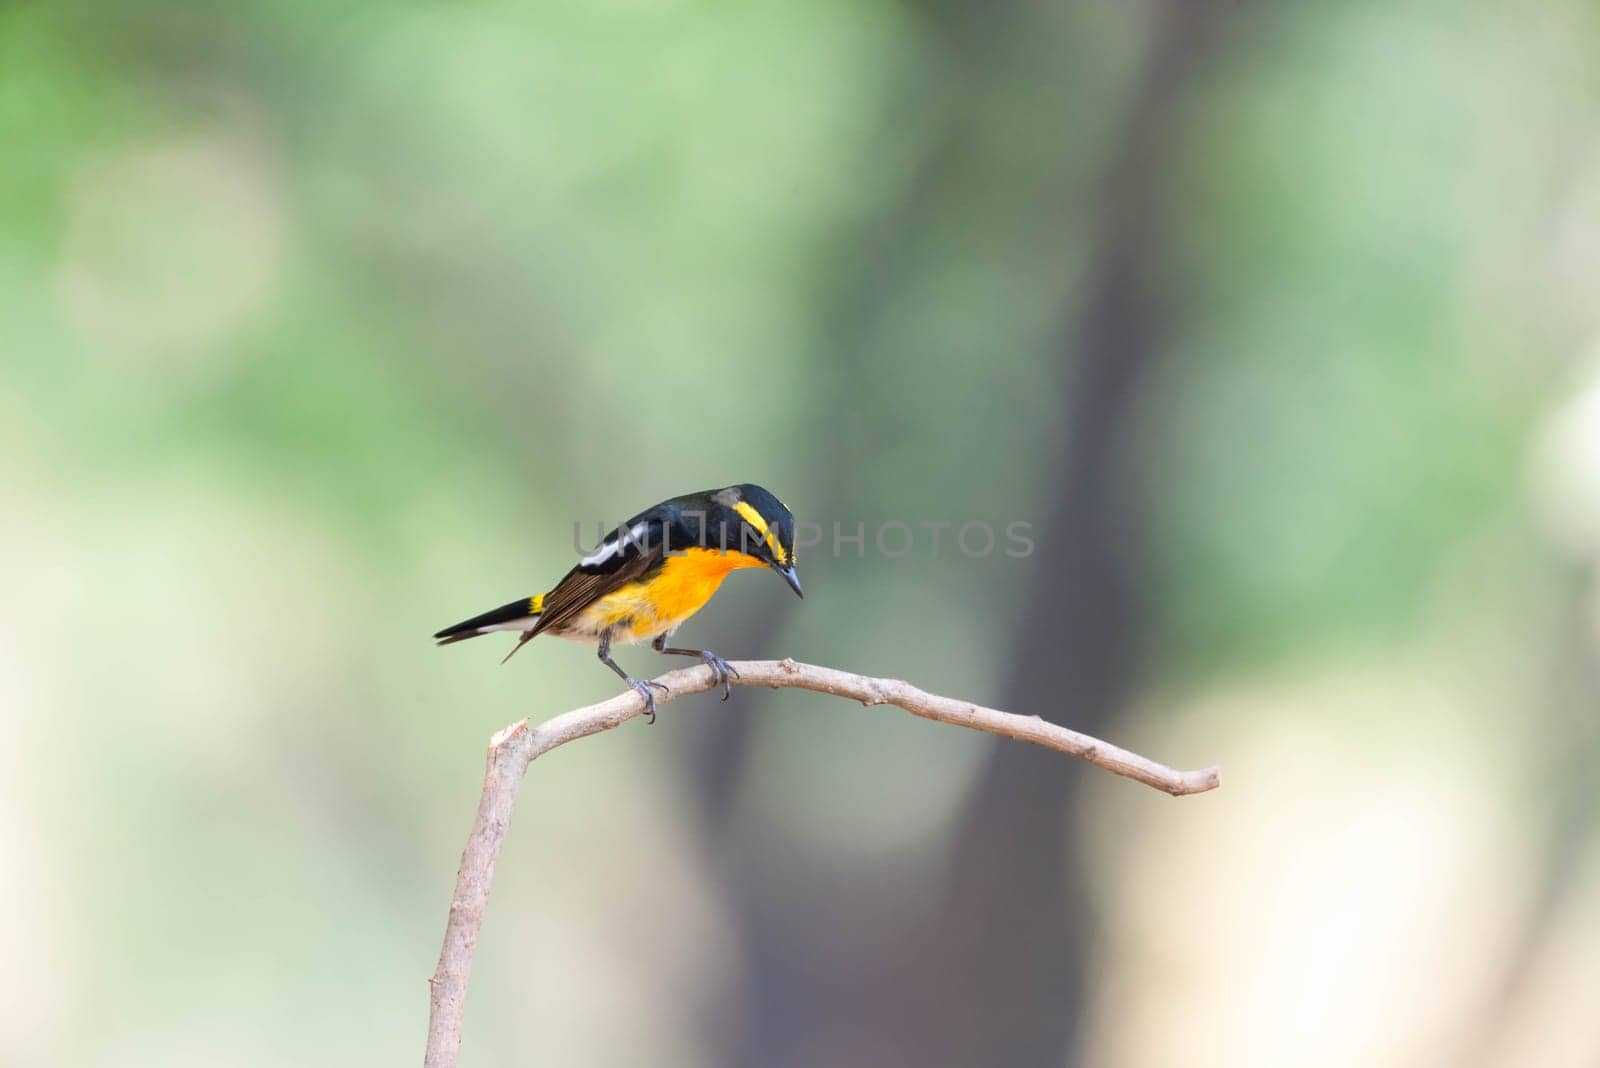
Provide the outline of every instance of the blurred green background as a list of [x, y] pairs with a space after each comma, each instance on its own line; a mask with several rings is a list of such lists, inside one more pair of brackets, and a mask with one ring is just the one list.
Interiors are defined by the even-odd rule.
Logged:
[[[0, 1065], [380, 1065], [419, 1059], [430, 975], [491, 731], [611, 695], [619, 687], [583, 647], [540, 641], [500, 668], [508, 638], [434, 651], [433, 629], [553, 582], [573, 560], [572, 522], [614, 521], [670, 494], [756, 480], [817, 523], [1033, 522], [1033, 557], [811, 549], [802, 604], [773, 575], [739, 575], [681, 637], [731, 656], [788, 656], [886, 676], [1089, 730], [1179, 766], [1222, 763], [1222, 791], [1178, 802], [1047, 753], [795, 692], [696, 698], [535, 764], [504, 854], [468, 1007], [465, 1065], [1592, 1065], [1600, 1061], [1599, 772], [1600, 392], [1595, 285], [1600, 259], [1600, 13], [1592, 3], [900, 3], [190, 4], [12, 0], [0, 7], [0, 667]], [[623, 650], [623, 665], [652, 672], [655, 653]]]

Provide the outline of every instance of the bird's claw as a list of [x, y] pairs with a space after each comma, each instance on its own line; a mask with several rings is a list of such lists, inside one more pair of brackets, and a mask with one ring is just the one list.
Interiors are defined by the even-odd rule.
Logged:
[[723, 689], [722, 701], [728, 700], [731, 694], [730, 678], [738, 678], [740, 673], [725, 660], [713, 652], [705, 651], [700, 654], [706, 664], [713, 670], [714, 683], [720, 683]]
[[670, 692], [668, 687], [664, 684], [651, 680], [647, 682], [629, 678], [628, 682], [629, 686], [644, 698], [647, 724], [653, 725], [656, 720], [655, 694], [652, 687], [658, 688], [664, 693]]

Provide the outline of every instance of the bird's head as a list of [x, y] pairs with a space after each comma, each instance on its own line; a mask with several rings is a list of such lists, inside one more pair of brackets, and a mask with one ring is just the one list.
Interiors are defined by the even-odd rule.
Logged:
[[780, 574], [799, 597], [804, 595], [795, 570], [794, 546], [795, 530], [792, 513], [776, 496], [758, 485], [742, 484], [713, 491], [708, 495], [712, 505], [707, 524], [708, 543], [751, 557]]

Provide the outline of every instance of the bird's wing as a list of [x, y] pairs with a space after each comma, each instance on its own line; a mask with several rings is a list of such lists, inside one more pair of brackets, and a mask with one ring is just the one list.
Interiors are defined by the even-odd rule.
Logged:
[[661, 521], [657, 519], [638, 519], [630, 524], [612, 531], [591, 554], [585, 557], [544, 597], [541, 613], [531, 634], [556, 630], [603, 596], [637, 579], [665, 559], [666, 547]]

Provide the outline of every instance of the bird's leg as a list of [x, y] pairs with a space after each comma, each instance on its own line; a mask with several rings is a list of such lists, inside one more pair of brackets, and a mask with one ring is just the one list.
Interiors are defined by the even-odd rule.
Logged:
[[717, 654], [709, 650], [669, 647], [665, 645], [666, 633], [655, 637], [651, 647], [662, 654], [692, 656], [700, 657], [712, 670], [715, 682], [722, 685], [724, 692], [722, 700], [726, 701], [731, 694], [730, 678], [740, 677], [738, 671]]
[[656, 718], [655, 697], [652, 687], [656, 687], [667, 693], [669, 688], [661, 683], [640, 681], [628, 675], [609, 655], [611, 639], [610, 633], [607, 631], [602, 633], [599, 643], [598, 658], [644, 698], [647, 722], [653, 726]]

